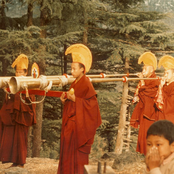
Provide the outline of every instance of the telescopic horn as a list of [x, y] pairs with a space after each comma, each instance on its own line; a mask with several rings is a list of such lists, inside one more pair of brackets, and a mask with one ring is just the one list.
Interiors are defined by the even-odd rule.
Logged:
[[11, 77], [0, 77], [0, 88], [7, 88], [8, 87], [8, 83]]
[[52, 86], [63, 86], [69, 84], [70, 84], [76, 79], [72, 78], [67, 78], [64, 76], [44, 76], [42, 75], [38, 77], [40, 78], [34, 78], [30, 76], [26, 77], [25, 76], [15, 77], [11, 77], [11, 79], [9, 81], [9, 87], [10, 91], [12, 94], [16, 94], [17, 92], [22, 91], [28, 89], [39, 89], [43, 90], [51, 83]]

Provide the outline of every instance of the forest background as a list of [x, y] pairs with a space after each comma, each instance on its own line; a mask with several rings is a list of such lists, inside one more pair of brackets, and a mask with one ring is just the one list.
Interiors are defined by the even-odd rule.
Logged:
[[[154, 53], [158, 59], [165, 54], [173, 55], [174, 51], [174, 37], [173, 22], [174, 16], [173, 12], [174, 8], [174, 0], [168, 0], [164, 1], [156, 0], [0, 0], [0, 76], [14, 76], [14, 71], [11, 67], [12, 63], [19, 54], [24, 53], [29, 57], [29, 71], [34, 62], [38, 63], [41, 75], [61, 75], [65, 73], [70, 74], [70, 65], [71, 61], [64, 56], [64, 52], [69, 45], [76, 43], [82, 43], [88, 46], [92, 53], [93, 57], [92, 68], [88, 74], [98, 74], [102, 73], [109, 74], [124, 74], [125, 72], [136, 73], [141, 71], [142, 65], [138, 65], [138, 59], [141, 54], [146, 51], [150, 51]], [[46, 157], [55, 159], [59, 159], [60, 136], [61, 126], [62, 106], [59, 98], [53, 97], [46, 97], [44, 101], [37, 105], [37, 124], [30, 129], [28, 155], [30, 157]], [[109, 82], [105, 83], [95, 83], [93, 84], [96, 91], [102, 118], [102, 124], [97, 130], [94, 143], [92, 149], [91, 156], [100, 157], [106, 152], [114, 152], [115, 150], [122, 102], [123, 82]], [[131, 102], [138, 81], [128, 82], [129, 95], [126, 101], [127, 122], [128, 122], [134, 106]], [[129, 151], [135, 151], [138, 130], [132, 130], [131, 137], [132, 142], [129, 147]], [[0, 95], [0, 106], [2, 106], [4, 96], [4, 92], [1, 88]], [[68, 86], [62, 87], [54, 87], [53, 90], [68, 90]], [[36, 96], [38, 101], [42, 99], [42, 96]], [[128, 62], [129, 66], [125, 68], [125, 62]], [[156, 73], [164, 70], [157, 69]]]

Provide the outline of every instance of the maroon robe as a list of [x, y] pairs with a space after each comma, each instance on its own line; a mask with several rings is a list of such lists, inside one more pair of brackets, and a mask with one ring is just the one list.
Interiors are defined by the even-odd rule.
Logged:
[[[22, 165], [26, 163], [27, 152], [28, 132], [29, 126], [30, 126], [36, 123], [36, 121], [35, 104], [29, 105], [24, 104], [21, 100], [20, 97], [19, 93], [18, 93], [14, 95], [11, 94], [9, 99], [6, 99], [0, 111], [0, 161], [2, 161], [2, 163], [11, 162], [15, 164]], [[28, 103], [30, 102], [29, 101], [23, 94], [23, 99]], [[35, 100], [35, 96], [30, 96], [30, 98], [33, 102]]]
[[163, 109], [158, 111], [158, 119], [161, 120], [165, 119], [170, 121], [174, 123], [174, 82], [173, 82], [168, 85], [164, 85], [162, 89], [163, 103]]
[[[137, 147], [136, 151], [137, 151], [143, 154], [146, 154], [146, 135], [147, 131], [151, 124], [155, 122], [157, 120], [156, 111], [156, 107], [154, 101], [158, 88], [159, 84], [159, 80], [158, 79], [156, 80], [143, 80], [145, 81], [145, 85], [140, 87], [139, 90], [138, 97], [139, 95], [139, 101], [136, 106], [132, 114], [130, 122], [130, 125], [135, 128], [139, 128], [138, 138]], [[154, 72], [150, 77], [151, 78], [155, 78], [156, 76]]]
[[73, 82], [70, 88], [74, 88], [76, 99], [76, 101], [74, 102], [70, 100], [66, 100], [64, 107], [63, 113], [62, 124], [61, 136], [60, 153], [59, 165], [57, 174], [83, 174], [84, 170], [84, 165], [88, 163], [88, 158], [92, 144], [93, 144], [95, 134], [97, 129], [101, 123], [101, 118], [98, 104], [95, 91], [89, 79], [84, 75], [77, 83]]

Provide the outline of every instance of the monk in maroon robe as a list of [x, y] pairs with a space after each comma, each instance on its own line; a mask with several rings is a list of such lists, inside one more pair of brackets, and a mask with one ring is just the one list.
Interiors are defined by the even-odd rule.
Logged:
[[[89, 79], [83, 74], [86, 69], [87, 65], [81, 59], [79, 60], [76, 59], [76, 62], [73, 61], [71, 68], [72, 75], [77, 79], [71, 84], [69, 92], [67, 92], [67, 98], [65, 97], [65, 93], [62, 94], [61, 99], [62, 103], [64, 103], [63, 115], [62, 122], [61, 141], [60, 148], [60, 156], [59, 161], [58, 174], [84, 174], [84, 165], [88, 163], [88, 158], [92, 144], [93, 144], [95, 134], [97, 129], [101, 123], [101, 118], [98, 104], [95, 91]], [[78, 50], [79, 56], [75, 57], [82, 57], [81, 54], [84, 54], [85, 50], [82, 51], [84, 53], [79, 53], [80, 51]], [[74, 94], [70, 94], [71, 89], [74, 89]], [[79, 43], [75, 47], [79, 48]], [[80, 46], [81, 48], [81, 43]]]
[[158, 94], [158, 98], [156, 102], [156, 104], [159, 110], [158, 111], [158, 118], [159, 120], [164, 119], [168, 120], [174, 123], [174, 59], [173, 57], [169, 55], [164, 55], [160, 60], [158, 65], [159, 67], [163, 66], [165, 70], [164, 76], [161, 80], [161, 82], [159, 86]]
[[[5, 100], [5, 101], [0, 112], [0, 117], [2, 129], [0, 148], [0, 161], [2, 161], [2, 163], [12, 162], [14, 166], [18, 166], [23, 167], [23, 166], [26, 162], [27, 152], [28, 132], [29, 126], [31, 126], [36, 123], [35, 105], [28, 105], [24, 104], [21, 100], [18, 92], [17, 94], [8, 96], [9, 98]], [[23, 95], [23, 99], [28, 103], [30, 103], [28, 99], [24, 96]], [[30, 100], [34, 101], [34, 96], [30, 96]]]
[[[12, 94], [6, 94], [6, 98], [4, 103], [0, 111], [0, 160], [3, 163], [11, 162], [12, 163], [11, 167], [19, 166], [20, 167], [24, 167], [25, 162], [26, 164], [27, 150], [28, 134], [29, 126], [31, 126], [36, 123], [36, 120], [35, 105], [31, 104], [30, 100], [31, 101], [35, 101], [35, 97], [34, 96], [30, 96], [29, 95], [30, 99], [24, 95], [21, 95], [22, 99], [27, 103], [27, 105], [22, 102], [19, 93], [18, 93], [14, 95]], [[12, 65], [13, 69], [16, 65], [16, 76], [25, 76], [27, 75], [28, 63], [28, 59], [26, 55], [22, 54], [17, 57], [17, 58], [13, 63]]]
[[[135, 128], [139, 128], [138, 138], [136, 151], [142, 153], [142, 154], [146, 154], [146, 135], [147, 131], [151, 124], [153, 124], [156, 120], [156, 108], [154, 100], [157, 93], [159, 84], [159, 80], [158, 79], [154, 79], [152, 80], [140, 80], [134, 98], [134, 102], [138, 102], [136, 105], [131, 117], [130, 124], [131, 126]], [[156, 65], [157, 63], [153, 60], [156, 60], [156, 57], [151, 53], [148, 52], [141, 55], [144, 56], [139, 58], [145, 60], [149, 59], [150, 60], [143, 63], [146, 65], [144, 65], [142, 73], [141, 73], [137, 75], [141, 78], [156, 78], [156, 73], [155, 75], [154, 69], [156, 69]], [[149, 58], [149, 56], [153, 56], [151, 57]]]
[[162, 91], [163, 99], [163, 107], [162, 111], [159, 111], [159, 118], [158, 118], [159, 120], [164, 119], [168, 120], [174, 123], [174, 82], [173, 82], [168, 85], [165, 84], [163, 87]]
[[[155, 122], [157, 120], [156, 115], [156, 109], [154, 101], [158, 88], [159, 82], [159, 80], [144, 80], [145, 84], [145, 85], [139, 88], [139, 92], [138, 97], [139, 95], [139, 101], [136, 106], [132, 114], [131, 120], [130, 121], [130, 125], [135, 128], [138, 128], [139, 125], [139, 131], [138, 138], [137, 147], [136, 151], [141, 153], [146, 154], [146, 135], [147, 131], [151, 124]], [[156, 77], [155, 73], [152, 73], [154, 74], [149, 77], [152, 78]]]

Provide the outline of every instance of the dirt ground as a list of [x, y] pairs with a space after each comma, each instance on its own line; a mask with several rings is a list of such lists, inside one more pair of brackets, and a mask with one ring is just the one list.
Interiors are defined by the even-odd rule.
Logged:
[[12, 163], [0, 164], [0, 174], [13, 174], [11, 173], [18, 174], [18, 173], [25, 174], [56, 174], [58, 166], [58, 160], [51, 159], [47, 158], [27, 158], [26, 164], [25, 164], [24, 168], [15, 167], [11, 167], [9, 169], [9, 166], [11, 166]]
[[[128, 153], [124, 153], [120, 155], [115, 155], [111, 153], [112, 154], [104, 154], [100, 161], [103, 166], [104, 162], [108, 163], [106, 164], [112, 167], [115, 172], [115, 174], [143, 174], [143, 171], [145, 166], [143, 158], [136, 154]], [[58, 164], [58, 160], [51, 159], [47, 158], [27, 158], [27, 162], [24, 167], [24, 168], [15, 167], [11, 168], [7, 168], [12, 164], [10, 163], [4, 164], [0, 163], [0, 174], [56, 174], [57, 172]], [[98, 165], [98, 161], [95, 160], [97, 159], [90, 159], [89, 165]]]

